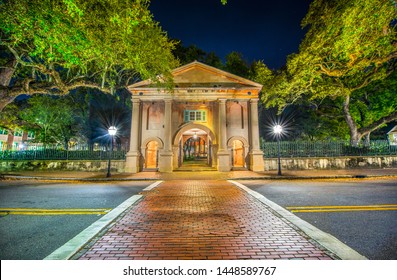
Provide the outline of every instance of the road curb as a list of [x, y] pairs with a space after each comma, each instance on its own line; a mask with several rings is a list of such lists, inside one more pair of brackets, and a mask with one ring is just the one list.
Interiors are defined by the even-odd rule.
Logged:
[[[225, 178], [225, 180], [302, 180], [335, 179], [356, 179], [379, 178], [388, 178], [397, 177], [397, 174], [393, 175], [361, 175], [343, 175], [321, 176], [272, 176], [250, 177], [245, 177]], [[89, 182], [107, 182], [130, 181], [148, 181], [165, 180], [160, 178], [62, 178], [34, 176], [5, 175], [4, 174], [0, 180], [37, 180], [46, 181], [44, 180], [53, 181], [66, 181]]]
[[158, 178], [82, 178], [58, 177], [60, 178], [54, 177], [30, 176], [8, 175], [7, 175], [3, 175], [4, 180], [40, 180], [61, 181], [71, 181], [92, 182], [107, 182], [128, 181], [155, 181], [160, 179]]
[[[143, 196], [141, 195], [133, 195], [100, 219], [92, 224], [62, 246], [46, 257], [45, 256], [44, 260], [68, 260], [80, 250], [86, 244], [93, 238], [102, 230], [133, 205], [139, 201]], [[152, 189], [158, 186], [163, 181], [157, 181], [142, 190], [147, 191]]]
[[302, 180], [333, 179], [357, 179], [378, 178], [386, 178], [397, 177], [397, 173], [396, 175], [343, 175], [321, 176], [273, 176], [251, 177], [244, 177], [230, 178], [227, 180]]
[[227, 180], [254, 197], [264, 204], [269, 207], [278, 214], [290, 222], [304, 232], [304, 233], [317, 242], [322, 246], [334, 254], [339, 258], [343, 260], [367, 260], [367, 258], [356, 251], [339, 240], [333, 236], [315, 227], [309, 223], [301, 219], [277, 204], [269, 200], [259, 193], [252, 190], [240, 183], [236, 182], [232, 180]]

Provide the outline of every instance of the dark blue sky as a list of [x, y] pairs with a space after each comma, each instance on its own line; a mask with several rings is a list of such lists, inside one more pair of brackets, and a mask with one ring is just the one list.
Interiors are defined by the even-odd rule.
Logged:
[[181, 40], [185, 46], [193, 44], [208, 52], [213, 51], [223, 59], [230, 51], [239, 51], [249, 63], [254, 60], [263, 60], [270, 68], [277, 69], [284, 65], [287, 55], [298, 51], [298, 47], [305, 34], [300, 25], [301, 21], [307, 12], [311, 0], [228, 0], [228, 4], [224, 6], [217, 0], [152, 0], [150, 8], [155, 18], [167, 33], [169, 37]]

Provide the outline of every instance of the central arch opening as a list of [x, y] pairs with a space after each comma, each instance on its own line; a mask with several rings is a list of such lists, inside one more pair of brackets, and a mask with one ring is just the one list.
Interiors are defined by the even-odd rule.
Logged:
[[207, 168], [212, 166], [212, 140], [206, 131], [198, 128], [193, 128], [184, 132], [181, 137], [179, 144], [180, 148], [179, 165], [180, 169], [193, 170], [197, 170], [201, 168]]

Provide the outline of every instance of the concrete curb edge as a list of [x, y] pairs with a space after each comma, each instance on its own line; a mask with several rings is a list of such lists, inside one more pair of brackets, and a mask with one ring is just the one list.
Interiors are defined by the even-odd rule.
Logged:
[[284, 218], [293, 224], [314, 240], [331, 252], [343, 260], [367, 260], [367, 258], [345, 244], [333, 236], [327, 233], [322, 231], [283, 208], [277, 204], [269, 200], [259, 193], [252, 190], [240, 183], [236, 182], [232, 180], [227, 180], [254, 197], [277, 213]]
[[[386, 178], [397, 177], [397, 174], [393, 175], [345, 175], [323, 176], [272, 176], [250, 177], [246, 177], [226, 178], [226, 180], [297, 180], [336, 179], [356, 179], [379, 178]], [[12, 175], [3, 175], [4, 179], [9, 180], [37, 180], [60, 181], [70, 181], [93, 182], [106, 182], [129, 181], [150, 181], [163, 180], [160, 178], [74, 178], [72, 177], [62, 178], [34, 176]]]
[[[120, 215], [130, 207], [137, 202], [144, 196], [140, 195], [133, 195], [108, 213], [92, 224], [73, 238], [46, 257], [45, 256], [44, 260], [68, 260], [74, 255], [86, 244], [93, 238], [102, 230], [112, 222]], [[158, 185], [164, 181], [157, 181], [142, 190], [147, 191], [152, 189], [158, 186]]]

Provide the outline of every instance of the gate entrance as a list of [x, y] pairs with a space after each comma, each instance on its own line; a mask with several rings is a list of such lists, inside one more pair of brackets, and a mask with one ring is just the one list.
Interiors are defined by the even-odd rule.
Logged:
[[179, 154], [179, 170], [208, 170], [212, 165], [212, 142], [208, 134], [204, 130], [198, 129], [190, 129], [182, 134], [179, 144], [180, 153]]
[[244, 146], [241, 140], [234, 140], [232, 144], [232, 148], [233, 154], [232, 152], [233, 158], [233, 167], [245, 167], [245, 163]]
[[145, 168], [148, 169], [157, 169], [158, 167], [158, 145], [157, 141], [151, 141], [147, 143], [146, 147]]

